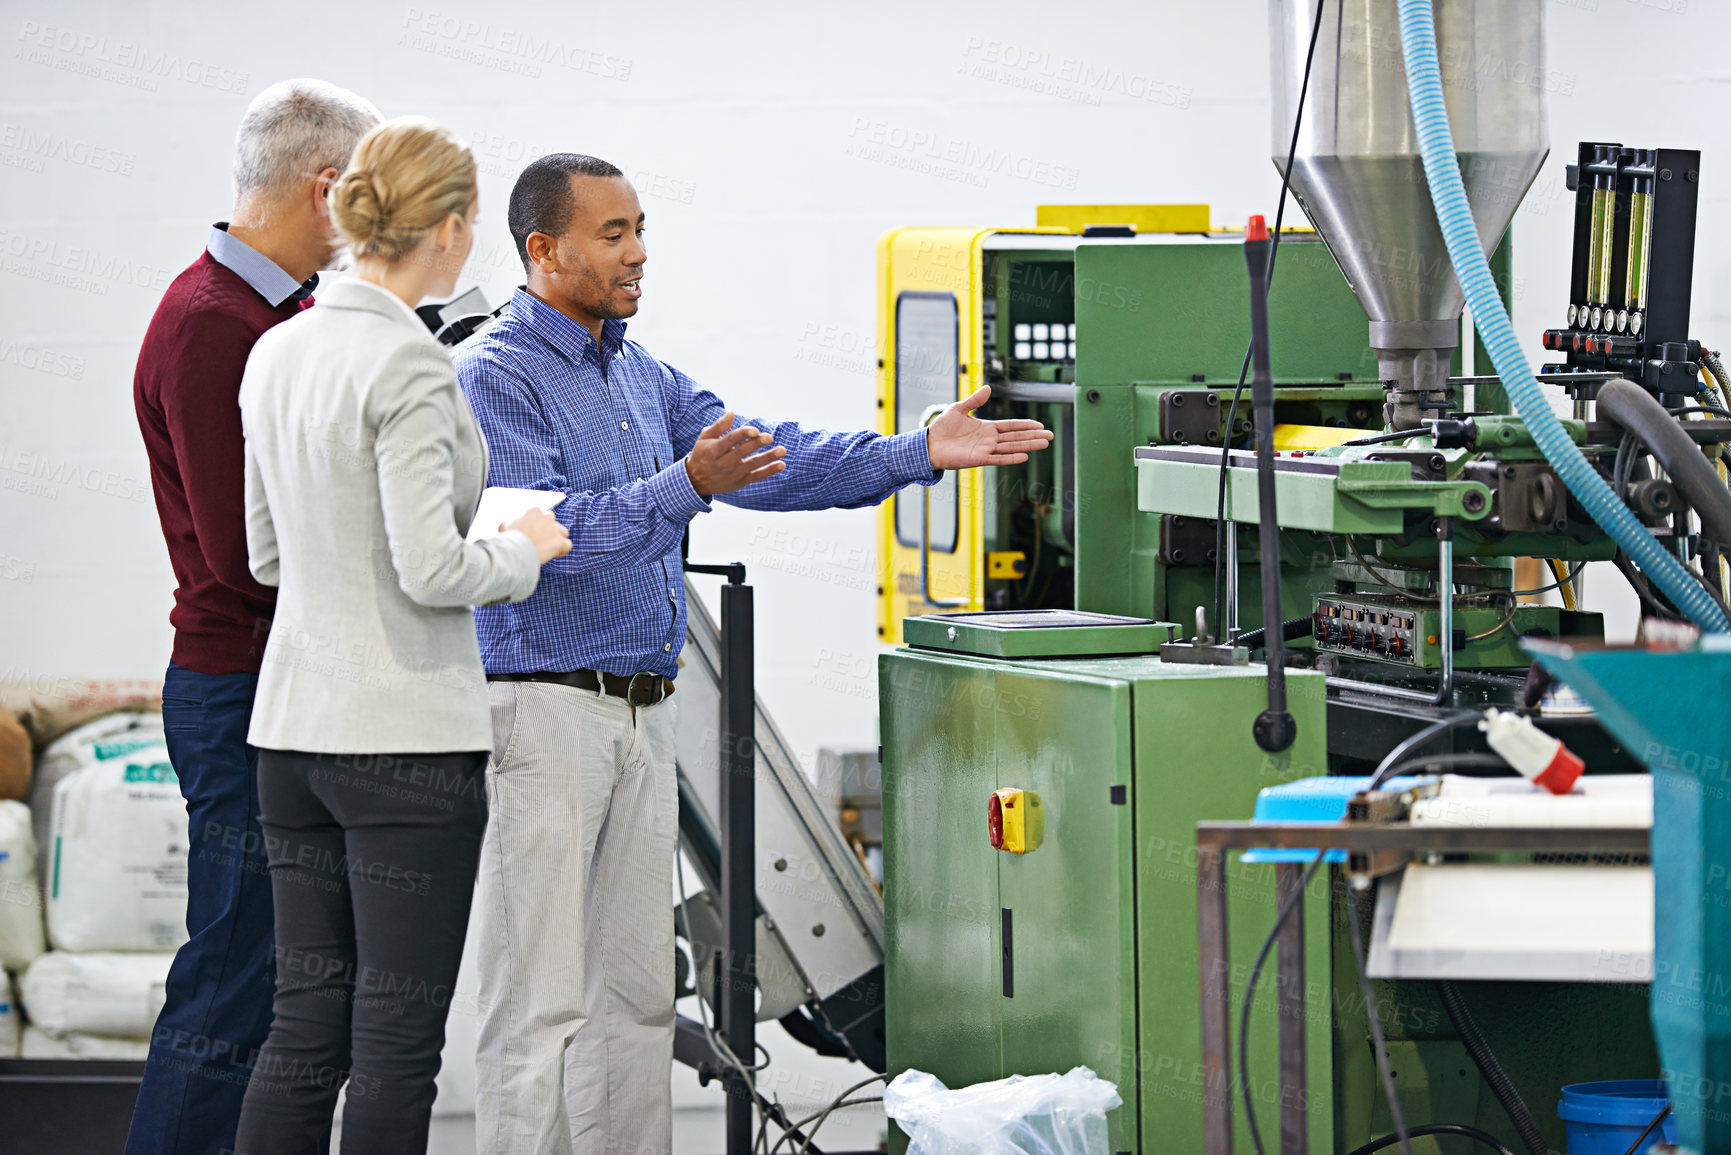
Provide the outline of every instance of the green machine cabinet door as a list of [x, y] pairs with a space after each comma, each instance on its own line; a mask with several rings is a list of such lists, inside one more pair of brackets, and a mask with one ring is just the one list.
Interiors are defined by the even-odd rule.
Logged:
[[[1319, 672], [1288, 671], [1289, 705], [1298, 726], [1297, 740], [1289, 750], [1270, 755], [1256, 747], [1250, 722], [1267, 703], [1264, 667], [1221, 667], [1151, 663], [1149, 672], [1134, 681], [1135, 773], [1132, 793], [1138, 844], [1137, 866], [1140, 1080], [1144, 1150], [1201, 1151], [1203, 1098], [1223, 1088], [1205, 1086], [1201, 1070], [1195, 824], [1204, 819], [1250, 819], [1259, 789], [1326, 772], [1325, 678]], [[1311, 1152], [1334, 1152], [1331, 1104], [1332, 1009], [1328, 1001], [1330, 930], [1326, 872], [1311, 885], [1304, 914], [1307, 963], [1306, 1014]], [[1228, 863], [1232, 1079], [1237, 1150], [1251, 1149], [1239, 1097], [1237, 1034], [1240, 1001], [1256, 952], [1273, 923], [1276, 891], [1273, 865], [1250, 865], [1233, 854]], [[1268, 959], [1252, 1014], [1251, 1085], [1265, 1146], [1271, 1151], [1278, 1145], [1279, 1109], [1275, 959]]]
[[[997, 773], [999, 788], [1016, 787], [1036, 793], [1043, 813], [1043, 840], [1026, 854], [997, 852], [1001, 920], [1009, 922], [1011, 945], [1005, 963], [1013, 994], [999, 1004], [1003, 1075], [1061, 1072], [1081, 1064], [1115, 1080], [1120, 1057], [1135, 1051], [1134, 835], [1127, 797], [1131, 765], [1130, 688], [1128, 682], [1019, 668], [1009, 663], [996, 675]], [[1137, 1137], [1138, 1102], [1134, 1084], [1119, 1084], [1124, 1105], [1108, 1115], [1112, 1151], [1147, 1150]], [[986, 840], [983, 821], [975, 837]]]
[[990, 668], [968, 660], [897, 652], [879, 657], [883, 752], [882, 799], [885, 838], [886, 973], [885, 978], [887, 1059], [890, 1077], [910, 1068], [936, 1073], [951, 1087], [1000, 1078], [999, 1030], [1000, 976], [998, 856], [985, 839], [987, 799], [996, 787], [996, 705]]
[[[903, 651], [881, 657], [886, 931], [886, 1031], [889, 1074], [917, 1067], [956, 1087], [1018, 1074], [1062, 1073], [1077, 1065], [1113, 1068], [1136, 1047], [1132, 820], [1127, 798], [1132, 747], [1129, 683], [1008, 660]], [[1026, 855], [996, 850], [989, 841], [987, 814], [993, 791], [1010, 786], [1038, 794], [1044, 819], [1043, 841]], [[1134, 1085], [1121, 1088], [1126, 1105], [1109, 1116], [1113, 1151], [1138, 1150]]]

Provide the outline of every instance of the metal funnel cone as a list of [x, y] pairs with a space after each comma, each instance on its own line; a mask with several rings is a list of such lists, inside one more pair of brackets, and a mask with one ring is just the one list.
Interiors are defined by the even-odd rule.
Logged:
[[[1392, 427], [1408, 427], [1425, 414], [1425, 400], [1447, 387], [1448, 351], [1455, 347], [1463, 301], [1431, 203], [1408, 99], [1395, 0], [1332, 0], [1320, 28], [1291, 177], [1293, 192], [1366, 310], [1385, 382], [1393, 382], [1388, 417]], [[1547, 154], [1543, 0], [1435, 0], [1435, 17], [1448, 111], [1470, 204], [1487, 253], [1494, 249]], [[1270, 0], [1274, 110], [1271, 147], [1276, 168], [1285, 165], [1318, 0]]]

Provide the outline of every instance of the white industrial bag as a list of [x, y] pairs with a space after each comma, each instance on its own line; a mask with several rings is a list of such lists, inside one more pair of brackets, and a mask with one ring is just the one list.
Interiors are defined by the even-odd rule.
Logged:
[[47, 921], [49, 940], [56, 949], [70, 951], [172, 951], [186, 941], [188, 817], [165, 746], [159, 741], [104, 758], [102, 742], [95, 745], [96, 760], [64, 777], [54, 790], [48, 886]]
[[19, 1056], [26, 1059], [83, 1059], [145, 1060], [148, 1056], [149, 1039], [116, 1038], [73, 1033], [57, 1038], [34, 1026], [26, 1026], [22, 1032]]
[[16, 1057], [19, 1053], [21, 1030], [21, 1016], [19, 1006], [12, 992], [11, 979], [4, 971], [0, 971], [0, 1058]]
[[[22, 970], [44, 951], [44, 914], [36, 870], [36, 846], [30, 811], [22, 802], [0, 800], [0, 968]], [[7, 1054], [4, 1031], [0, 1028], [0, 1054]]]
[[73, 1033], [147, 1039], [164, 1001], [166, 980], [173, 955], [169, 953], [74, 953], [53, 951], [39, 957], [23, 975], [18, 986], [22, 1004], [31, 1024], [57, 1037]]
[[93, 720], [63, 735], [44, 749], [36, 764], [30, 792], [30, 808], [34, 818], [34, 833], [39, 855], [41, 888], [47, 891], [53, 796], [58, 783], [70, 774], [89, 765], [118, 758], [145, 748], [161, 745], [163, 739], [162, 716], [158, 713], [119, 712]]

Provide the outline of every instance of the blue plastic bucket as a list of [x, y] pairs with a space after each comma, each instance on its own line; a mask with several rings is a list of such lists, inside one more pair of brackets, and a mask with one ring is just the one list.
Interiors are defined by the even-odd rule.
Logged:
[[[1567, 1155], [1625, 1155], [1634, 1141], [1666, 1104], [1666, 1086], [1662, 1080], [1615, 1080], [1564, 1085], [1557, 1110], [1558, 1117], [1565, 1123]], [[1641, 1155], [1660, 1142], [1673, 1143], [1677, 1141], [1674, 1115], [1668, 1115], [1639, 1148], [1637, 1155]]]

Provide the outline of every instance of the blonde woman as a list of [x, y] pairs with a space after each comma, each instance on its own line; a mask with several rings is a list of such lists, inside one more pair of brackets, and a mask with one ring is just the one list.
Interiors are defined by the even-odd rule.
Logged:
[[249, 564], [258, 580], [279, 590], [248, 739], [259, 751], [259, 800], [275, 905], [276, 990], [272, 1025], [245, 1096], [236, 1145], [238, 1155], [320, 1151], [339, 1087], [348, 1082], [341, 1150], [352, 1155], [424, 1151], [445, 1022], [463, 944], [486, 809], [483, 774], [492, 739], [487, 691], [470, 606], [526, 599], [536, 588], [541, 565], [571, 549], [567, 533], [550, 515], [533, 511], [494, 536], [464, 541], [487, 475], [488, 452], [446, 355], [411, 309], [424, 297], [449, 295], [472, 243], [477, 201], [474, 158], [453, 132], [425, 119], [383, 122], [363, 137], [330, 195], [333, 221], [355, 257], [355, 275], [320, 292], [320, 306], [272, 329], [253, 349], [241, 387]]

